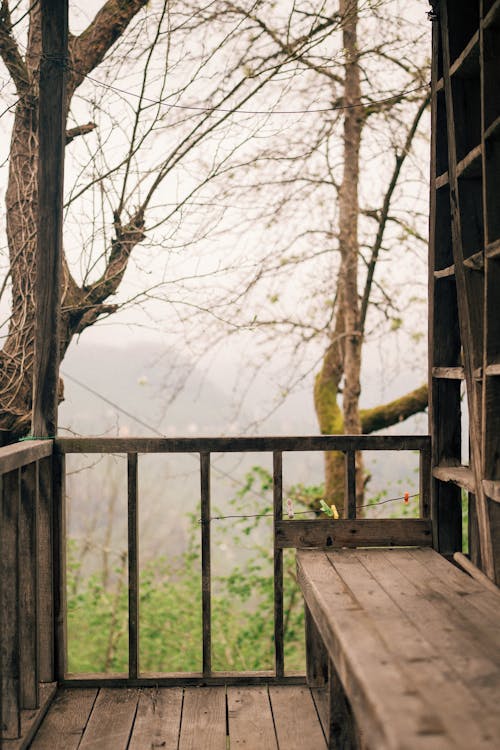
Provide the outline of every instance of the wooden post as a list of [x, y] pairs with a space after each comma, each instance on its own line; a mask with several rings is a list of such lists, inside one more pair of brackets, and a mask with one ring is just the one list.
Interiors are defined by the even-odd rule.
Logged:
[[32, 434], [41, 437], [56, 435], [57, 423], [59, 363], [60, 300], [62, 256], [63, 183], [66, 109], [66, 91], [65, 60], [67, 56], [68, 32], [68, 0], [41, 0], [42, 32], [42, 57], [40, 63], [38, 191], [37, 264], [35, 350], [33, 378], [33, 403]]
[[0, 618], [2, 637], [0, 645], [0, 667], [2, 706], [2, 713], [0, 717], [0, 736], [4, 739], [17, 739], [20, 735], [19, 622], [19, 604], [18, 591], [19, 587], [18, 554], [18, 529], [20, 494], [20, 471], [16, 469], [1, 477], [0, 492], [0, 545], [2, 552], [2, 574], [0, 582]]
[[[33, 396], [32, 435], [39, 437], [55, 437], [57, 430], [60, 323], [60, 301], [62, 257], [63, 186], [66, 107], [66, 86], [65, 63], [68, 41], [68, 0], [41, 0], [42, 56], [40, 61], [38, 197], [35, 353], [33, 372]], [[54, 513], [52, 489], [51, 459], [40, 462], [40, 478], [38, 520], [40, 535], [39, 560], [40, 571], [39, 630], [40, 679], [47, 682], [54, 679], [54, 664], [53, 539], [58, 539], [52, 528], [53, 518], [60, 519], [60, 512]]]
[[206, 678], [211, 675], [212, 670], [211, 659], [212, 644], [211, 625], [211, 522], [210, 517], [211, 513], [210, 480], [210, 453], [203, 451], [200, 455], [200, 480], [201, 502], [201, 542], [202, 564], [202, 607], [203, 667], [203, 674]]
[[129, 675], [130, 679], [137, 679], [139, 675], [139, 573], [138, 569], [139, 563], [138, 534], [138, 453], [129, 453], [127, 459], [128, 470], [127, 474], [128, 482], [128, 574], [129, 596]]
[[284, 677], [284, 624], [283, 601], [283, 550], [277, 546], [277, 527], [282, 519], [283, 509], [283, 482], [282, 453], [278, 451], [273, 451], [273, 521], [274, 573], [274, 631], [275, 653], [275, 671], [276, 677]]
[[19, 588], [20, 626], [20, 682], [21, 708], [36, 709], [39, 705], [38, 643], [37, 584], [37, 537], [38, 477], [38, 463], [34, 462], [23, 467], [20, 471], [21, 476], [19, 518]]

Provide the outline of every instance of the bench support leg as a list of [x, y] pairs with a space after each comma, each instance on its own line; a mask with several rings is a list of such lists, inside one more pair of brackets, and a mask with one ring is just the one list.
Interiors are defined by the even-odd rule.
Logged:
[[304, 604], [305, 609], [306, 659], [307, 682], [310, 687], [324, 687], [328, 679], [328, 656], [323, 644], [323, 642], [310, 611], [306, 604]]
[[329, 680], [329, 750], [360, 750], [361, 744], [351, 707], [345, 694], [343, 686], [332, 661], [330, 659], [328, 672]]

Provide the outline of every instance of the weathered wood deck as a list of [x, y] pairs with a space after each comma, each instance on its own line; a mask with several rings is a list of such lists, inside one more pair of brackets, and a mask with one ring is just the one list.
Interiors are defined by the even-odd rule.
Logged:
[[[331, 661], [334, 734], [331, 747], [345, 750], [359, 747], [358, 733], [371, 750], [411, 750], [495, 750], [500, 747], [500, 593], [483, 585], [456, 568], [432, 549], [300, 550], [297, 555], [298, 577], [314, 625], [307, 642], [317, 654], [318, 644], [324, 643], [327, 654], [318, 658], [319, 665], [329, 657]], [[350, 712], [340, 712], [344, 692], [350, 704], [356, 725], [348, 732]], [[315, 666], [315, 671], [321, 675], [325, 669]]]
[[[157, 748], [168, 750], [225, 750], [243, 747], [254, 750], [326, 750], [326, 743], [311, 690], [304, 686], [178, 688], [142, 688], [60, 689], [30, 747], [35, 750], [146, 750]], [[18, 743], [5, 742], [6, 750]]]

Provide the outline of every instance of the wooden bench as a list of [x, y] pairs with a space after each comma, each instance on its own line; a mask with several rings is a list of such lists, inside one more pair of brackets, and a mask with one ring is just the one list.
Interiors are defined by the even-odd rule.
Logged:
[[333, 551], [301, 550], [297, 552], [298, 579], [305, 599], [308, 681], [314, 687], [327, 681], [329, 747], [344, 750], [361, 747], [373, 750], [472, 750], [500, 748], [500, 594], [489, 590], [455, 567], [430, 548], [399, 549], [342, 549]]

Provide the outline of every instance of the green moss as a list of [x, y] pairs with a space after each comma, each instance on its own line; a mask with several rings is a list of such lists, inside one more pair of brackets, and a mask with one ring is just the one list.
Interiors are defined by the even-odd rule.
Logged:
[[314, 395], [315, 408], [319, 426], [322, 434], [343, 434], [344, 428], [343, 416], [340, 408], [337, 402], [338, 394], [338, 390], [337, 386], [332, 380], [328, 380], [323, 377], [323, 373], [319, 373], [315, 378]]

